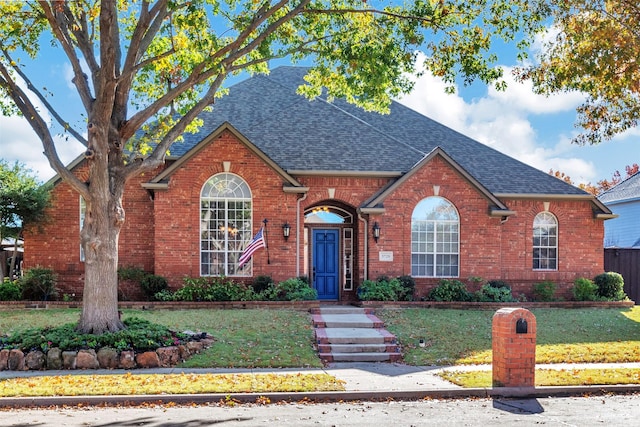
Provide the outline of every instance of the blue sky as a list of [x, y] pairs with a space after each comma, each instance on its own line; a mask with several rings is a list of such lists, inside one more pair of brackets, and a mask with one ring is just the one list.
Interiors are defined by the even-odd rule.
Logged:
[[[640, 131], [635, 129], [597, 146], [578, 146], [570, 144], [570, 139], [577, 131], [573, 125], [576, 117], [575, 108], [581, 103], [582, 95], [578, 93], [559, 94], [547, 98], [534, 94], [529, 83], [517, 83], [510, 76], [510, 69], [517, 64], [509, 59], [506, 50], [503, 65], [509, 88], [503, 92], [478, 84], [469, 87], [457, 86], [456, 94], [446, 94], [444, 82], [426, 73], [417, 81], [412, 93], [397, 100], [413, 109], [479, 141], [545, 172], [551, 169], [564, 171], [577, 183], [609, 179], [616, 169], [624, 175], [624, 166], [640, 162], [640, 153], [637, 142]], [[37, 87], [46, 87], [53, 95], [50, 99], [64, 119], [75, 125], [77, 130], [84, 130], [82, 108], [71, 81], [72, 75], [70, 65], [61, 59], [60, 55], [44, 44], [43, 54], [35, 62], [25, 62], [27, 75], [31, 75]], [[11, 162], [18, 160], [34, 171], [41, 181], [45, 181], [55, 175], [44, 156], [41, 143], [23, 118], [0, 116], [0, 157]], [[58, 151], [63, 161], [69, 162], [83, 152], [83, 146], [61, 135], [57, 140]], [[49, 123], [55, 126], [48, 114]]]

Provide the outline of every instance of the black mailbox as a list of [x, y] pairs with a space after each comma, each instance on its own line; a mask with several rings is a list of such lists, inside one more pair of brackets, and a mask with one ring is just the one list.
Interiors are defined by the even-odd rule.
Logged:
[[516, 323], [516, 334], [526, 334], [528, 329], [527, 323], [526, 319], [522, 318], [520, 318]]

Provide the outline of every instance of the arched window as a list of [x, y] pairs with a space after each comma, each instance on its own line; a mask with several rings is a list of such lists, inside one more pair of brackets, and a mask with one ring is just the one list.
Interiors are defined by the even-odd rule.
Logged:
[[558, 225], [556, 217], [552, 214], [548, 212], [541, 212], [534, 217], [533, 228], [533, 270], [556, 270], [558, 258]]
[[428, 197], [417, 204], [412, 214], [411, 227], [412, 276], [419, 277], [457, 277], [459, 273], [459, 218], [456, 208], [447, 200], [441, 197]]
[[236, 175], [228, 173], [221, 173], [210, 178], [203, 186], [200, 199], [201, 209], [201, 243], [200, 247], [202, 276], [250, 276], [252, 272], [252, 263], [248, 262], [238, 269], [238, 260], [244, 248], [252, 240], [252, 199], [251, 192], [246, 182]]

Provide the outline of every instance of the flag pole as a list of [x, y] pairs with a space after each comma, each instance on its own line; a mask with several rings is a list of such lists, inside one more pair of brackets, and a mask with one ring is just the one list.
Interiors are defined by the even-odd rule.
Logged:
[[267, 254], [267, 263], [270, 264], [270, 260], [268, 244], [267, 237], [267, 226], [268, 220], [265, 218], [263, 221], [264, 227], [264, 231], [263, 231], [265, 247]]

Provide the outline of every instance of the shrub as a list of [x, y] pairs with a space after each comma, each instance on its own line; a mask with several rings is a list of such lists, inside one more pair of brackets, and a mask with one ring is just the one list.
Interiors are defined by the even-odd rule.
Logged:
[[428, 299], [434, 301], [470, 301], [473, 299], [473, 295], [468, 291], [465, 284], [459, 280], [451, 279], [444, 279], [439, 282], [438, 286], [431, 290], [428, 295]]
[[318, 296], [316, 290], [309, 286], [310, 285], [299, 278], [291, 278], [273, 285], [261, 294], [262, 297], [269, 300], [282, 301], [292, 301], [315, 300]]
[[415, 291], [415, 281], [413, 277], [409, 275], [398, 276], [398, 280], [402, 288], [402, 293], [398, 299], [401, 300], [412, 301]]
[[145, 294], [149, 299], [153, 299], [155, 295], [160, 292], [168, 289], [168, 282], [164, 277], [157, 275], [150, 274], [146, 274], [142, 279], [140, 283], [141, 288]]
[[238, 283], [226, 278], [219, 278], [211, 281], [205, 291], [204, 300], [209, 301], [247, 301], [256, 299], [256, 295], [253, 288], [242, 283]]
[[533, 293], [536, 301], [541, 301], [546, 302], [553, 301], [556, 288], [556, 286], [553, 282], [549, 281], [544, 281], [534, 285]]
[[21, 290], [22, 288], [22, 297], [27, 300], [37, 301], [38, 300], [43, 300], [43, 301], [55, 298], [57, 295], [57, 276], [51, 269], [36, 267], [26, 271], [23, 277], [19, 279]]
[[127, 328], [121, 331], [97, 335], [80, 333], [75, 330], [76, 324], [68, 324], [56, 327], [38, 328], [32, 328], [21, 331], [7, 337], [0, 337], [0, 349], [19, 349], [26, 351], [37, 349], [45, 351], [54, 346], [64, 351], [73, 351], [90, 348], [95, 349], [103, 347], [109, 347], [119, 350], [134, 349], [139, 351], [154, 350], [160, 347], [183, 343], [197, 337], [173, 332], [163, 325], [154, 324], [139, 318], [133, 317], [123, 320]]
[[516, 301], [512, 294], [511, 289], [508, 285], [506, 286], [494, 286], [490, 283], [486, 283], [488, 284], [483, 285], [480, 290], [476, 292], [476, 297], [477, 301], [484, 302], [512, 302]]
[[370, 280], [366, 280], [357, 288], [357, 294], [359, 299], [365, 301], [398, 301], [401, 297], [405, 295], [406, 291], [398, 279], [390, 279], [386, 280], [380, 280], [374, 281]]
[[494, 288], [506, 288], [511, 289], [511, 287], [507, 282], [500, 280], [491, 280], [487, 282], [488, 285]]
[[597, 294], [605, 300], [616, 301], [624, 300], [627, 296], [624, 292], [624, 282], [623, 278], [619, 273], [613, 272], [607, 272], [598, 275], [593, 280], [597, 287]]
[[0, 283], [0, 301], [11, 301], [20, 300], [22, 297], [22, 290], [19, 281], [13, 281], [6, 278], [1, 285]]
[[136, 282], [141, 283], [144, 278], [149, 274], [141, 268], [133, 266], [128, 266], [126, 267], [119, 267], [117, 272], [119, 280], [131, 280]]
[[256, 293], [260, 293], [263, 292], [271, 286], [274, 282], [272, 278], [270, 276], [266, 275], [258, 275], [254, 280], [252, 284], [253, 289]]
[[172, 293], [166, 290], [155, 294], [155, 299], [163, 301], [245, 301], [257, 299], [257, 295], [251, 287], [241, 283], [238, 283], [226, 278], [206, 278], [208, 277], [193, 278], [185, 277], [183, 287]]
[[574, 281], [574, 287], [572, 288], [572, 292], [575, 300], [580, 301], [595, 301], [599, 299], [597, 291], [598, 291], [598, 287], [592, 280], [585, 278], [579, 278]]

